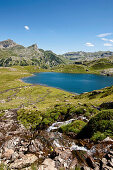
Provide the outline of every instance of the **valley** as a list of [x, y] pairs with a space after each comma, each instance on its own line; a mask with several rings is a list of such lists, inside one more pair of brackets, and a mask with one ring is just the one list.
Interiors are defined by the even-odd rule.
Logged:
[[50, 72], [55, 73], [77, 73], [81, 74], [83, 73], [91, 75], [95, 74], [98, 75], [113, 76], [113, 57], [105, 54], [92, 60], [87, 59], [79, 61], [71, 61], [63, 56], [59, 56], [50, 51], [45, 51], [38, 49], [36, 45], [33, 45], [29, 47], [23, 47], [9, 40], [4, 42], [0, 43], [0, 162], [1, 160], [0, 168], [1, 170], [10, 169], [26, 169], [30, 170], [41, 169], [57, 170], [66, 169], [95, 169], [95, 170], [103, 168], [112, 169], [113, 167], [112, 163], [113, 155], [113, 85], [96, 90], [79, 94], [69, 92], [52, 87], [22, 82], [22, 78], [33, 76], [34, 73], [46, 73]]

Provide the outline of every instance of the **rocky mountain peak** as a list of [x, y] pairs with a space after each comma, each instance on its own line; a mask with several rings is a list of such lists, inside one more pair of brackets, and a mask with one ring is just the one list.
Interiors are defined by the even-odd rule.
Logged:
[[34, 44], [28, 47], [29, 48], [30, 48], [36, 51], [38, 50], [38, 48], [37, 44]]
[[0, 41], [0, 48], [8, 48], [13, 47], [17, 45], [19, 45], [13, 41], [14, 40], [8, 39], [8, 40]]

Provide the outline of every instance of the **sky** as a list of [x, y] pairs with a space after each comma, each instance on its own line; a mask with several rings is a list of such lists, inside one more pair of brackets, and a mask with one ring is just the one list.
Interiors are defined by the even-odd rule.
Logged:
[[0, 41], [8, 39], [11, 39], [20, 44], [25, 46], [29, 46], [35, 43], [41, 48], [45, 50], [51, 50], [58, 54], [62, 54], [67, 52], [78, 51], [105, 51], [109, 50], [113, 51], [113, 0], [0, 0]]

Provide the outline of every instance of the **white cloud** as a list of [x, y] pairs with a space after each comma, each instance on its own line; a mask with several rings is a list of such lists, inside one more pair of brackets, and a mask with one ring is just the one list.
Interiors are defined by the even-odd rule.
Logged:
[[103, 33], [105, 34], [100, 34], [96, 36], [98, 37], [102, 38], [100, 37], [105, 37], [113, 34], [111, 33]]
[[94, 45], [94, 44], [87, 42], [85, 45], [89, 47], [93, 47]]
[[111, 39], [101, 38], [101, 40], [106, 41], [113, 42], [113, 40]]
[[109, 43], [105, 43], [104, 46], [112, 47], [113, 45]]
[[30, 29], [29, 26], [24, 26], [25, 29], [28, 30]]
[[108, 40], [111, 42], [113, 42], [113, 40]]
[[101, 40], [106, 41], [107, 41], [109, 40], [105, 38], [101, 38]]

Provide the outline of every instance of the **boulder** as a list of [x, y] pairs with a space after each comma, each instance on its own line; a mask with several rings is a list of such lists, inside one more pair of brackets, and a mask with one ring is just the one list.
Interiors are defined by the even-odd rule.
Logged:
[[8, 160], [11, 159], [12, 155], [14, 154], [14, 150], [12, 149], [7, 149], [7, 152], [6, 150], [2, 157]]
[[40, 165], [38, 170], [57, 170], [55, 167], [55, 161], [49, 158], [47, 159], [45, 159], [41, 166]]
[[0, 140], [3, 140], [4, 139], [4, 135], [0, 132]]
[[104, 142], [113, 142], [113, 141], [110, 137], [106, 137], [103, 141]]
[[36, 161], [37, 161], [38, 158], [36, 158], [38, 157], [33, 154], [27, 154], [25, 155], [20, 159], [15, 160], [14, 163], [11, 163], [10, 166], [11, 169], [21, 169], [29, 166]]

